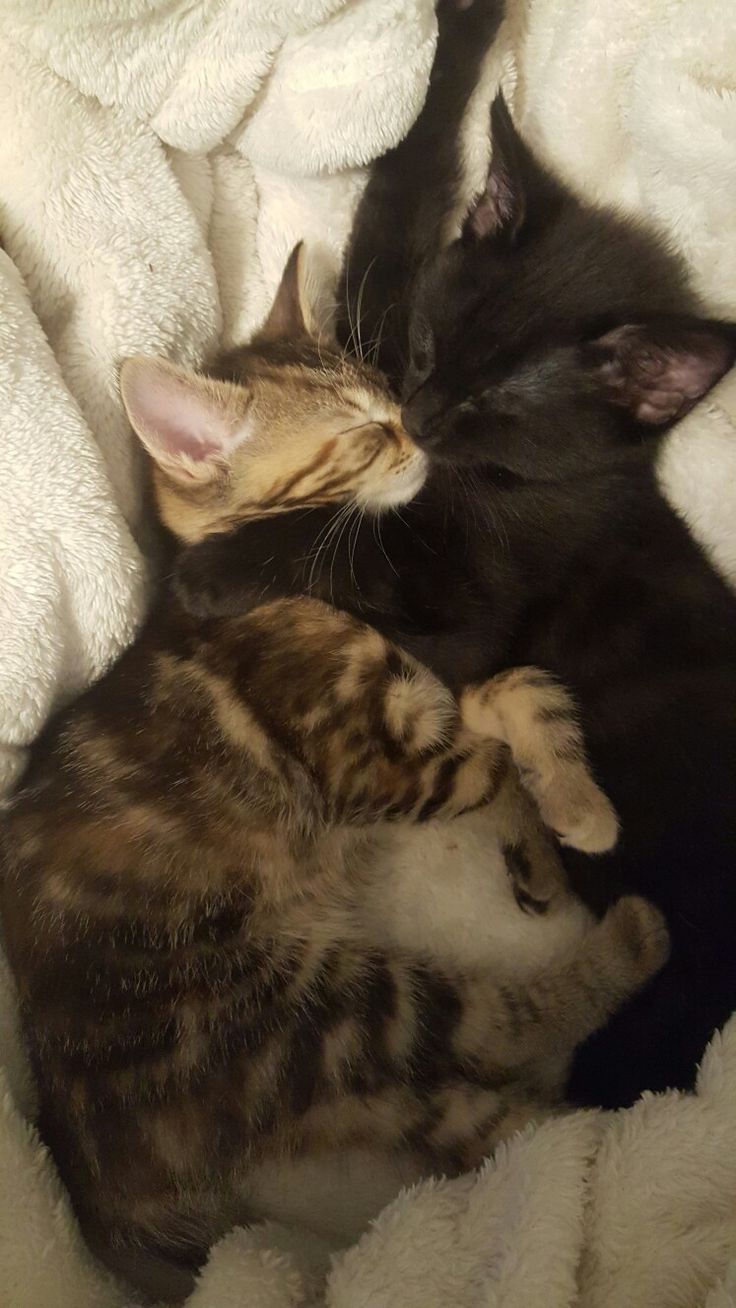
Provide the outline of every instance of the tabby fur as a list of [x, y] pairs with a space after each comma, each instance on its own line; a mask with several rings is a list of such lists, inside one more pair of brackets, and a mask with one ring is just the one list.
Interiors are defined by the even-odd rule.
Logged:
[[[2, 921], [41, 1103], [40, 1122], [88, 1239], [107, 1262], [152, 1298], [183, 1298], [213, 1239], [247, 1215], [241, 1195], [250, 1170], [261, 1163], [355, 1145], [416, 1151], [440, 1169], [472, 1165], [509, 1132], [558, 1105], [573, 1049], [663, 964], [668, 936], [656, 911], [640, 898], [623, 899], [563, 958], [521, 989], [505, 986], [484, 968], [439, 967], [417, 953], [376, 948], [361, 936], [355, 896], [380, 871], [371, 855], [374, 833], [390, 822], [442, 820], [491, 802], [528, 886], [555, 866], [556, 850], [535, 812], [565, 840], [586, 850], [606, 849], [616, 841], [616, 816], [587, 771], [571, 699], [537, 668], [515, 669], [455, 696], [421, 665], [360, 621], [310, 599], [285, 599], [241, 617], [199, 620], [165, 591], [138, 640], [101, 681], [48, 725], [2, 824]], [[294, 301], [301, 268], [295, 258], [262, 337], [204, 380], [159, 361], [137, 359], [123, 367], [122, 392], [134, 425], [155, 461], [156, 494], [162, 518], [187, 546], [271, 504], [408, 499], [424, 470], [376, 376], [315, 348], [302, 310], [295, 342], [281, 340], [283, 305]]]

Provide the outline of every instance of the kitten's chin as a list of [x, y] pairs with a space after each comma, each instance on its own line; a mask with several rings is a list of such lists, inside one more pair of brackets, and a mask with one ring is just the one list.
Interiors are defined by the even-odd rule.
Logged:
[[409, 465], [389, 478], [379, 487], [373, 487], [358, 498], [363, 508], [375, 511], [387, 509], [408, 503], [418, 494], [426, 482], [429, 470], [429, 459], [422, 453], [417, 452]]

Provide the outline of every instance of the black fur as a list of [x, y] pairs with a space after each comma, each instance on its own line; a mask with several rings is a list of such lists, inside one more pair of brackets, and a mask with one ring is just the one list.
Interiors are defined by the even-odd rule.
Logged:
[[[435, 458], [429, 485], [411, 505], [381, 519], [380, 543], [371, 522], [316, 574], [314, 592], [370, 620], [455, 686], [514, 664], [534, 663], [554, 671], [578, 696], [590, 752], [599, 778], [619, 811], [624, 829], [616, 852], [599, 860], [566, 855], [575, 885], [597, 907], [626, 886], [652, 897], [667, 913], [674, 944], [671, 962], [650, 986], [580, 1051], [569, 1091], [578, 1102], [627, 1105], [644, 1089], [691, 1085], [703, 1046], [736, 1004], [736, 600], [658, 489], [654, 468], [658, 431], [665, 431], [735, 359], [735, 327], [702, 321], [680, 264], [650, 232], [584, 204], [541, 168], [515, 134], [502, 104], [494, 107], [495, 150], [487, 187], [468, 217], [461, 239], [432, 258], [415, 234], [425, 195], [447, 202], [457, 179], [457, 118], [431, 90], [423, 115], [403, 147], [378, 163], [359, 213], [350, 258], [353, 311], [362, 274], [366, 274], [364, 340], [377, 332], [381, 316], [400, 294], [399, 272], [410, 291], [404, 312], [389, 315], [380, 360], [404, 391], [406, 423]], [[176, 585], [187, 604], [200, 612], [236, 612], [266, 595], [300, 592], [305, 586], [304, 559], [328, 516], [317, 510], [263, 521], [189, 551]], [[465, 11], [444, 3], [441, 53]], [[411, 237], [396, 255], [395, 212]], [[413, 152], [432, 135], [444, 141], [442, 150]], [[434, 242], [442, 226], [431, 202]]]
[[[381, 361], [385, 374], [399, 383], [406, 363], [405, 343], [413, 281], [419, 267], [437, 251], [453, 207], [460, 178], [457, 137], [468, 99], [476, 84], [481, 64], [498, 31], [504, 12], [504, 0], [476, 0], [468, 6], [467, 0], [441, 0], [437, 10], [439, 35], [426, 106], [407, 138], [378, 161], [363, 197], [344, 266], [338, 293], [338, 335], [344, 344], [357, 345], [356, 321], [360, 318], [362, 344], [382, 340]], [[428, 167], [432, 171], [433, 186], [425, 185]], [[401, 188], [396, 187], [396, 177], [404, 179]], [[380, 248], [376, 243], [376, 233], [380, 231]]]

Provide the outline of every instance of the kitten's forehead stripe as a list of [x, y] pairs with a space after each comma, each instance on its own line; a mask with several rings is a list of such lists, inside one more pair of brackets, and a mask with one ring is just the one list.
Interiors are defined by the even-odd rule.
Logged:
[[337, 443], [337, 438], [333, 438], [322, 445], [310, 462], [282, 482], [276, 484], [270, 495], [265, 496], [261, 502], [263, 507], [270, 508], [280, 499], [287, 498], [294, 487], [307, 480], [327, 463], [334, 454]]

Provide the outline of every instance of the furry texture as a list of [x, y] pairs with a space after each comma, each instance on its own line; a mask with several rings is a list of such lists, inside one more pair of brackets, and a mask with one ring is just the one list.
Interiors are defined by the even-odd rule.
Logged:
[[[523, 661], [551, 667], [579, 696], [595, 766], [622, 813], [622, 841], [605, 861], [612, 881], [604, 881], [577, 856], [568, 860], [580, 891], [596, 903], [612, 884], [654, 897], [666, 913], [676, 938], [670, 966], [577, 1057], [570, 1091], [578, 1102], [615, 1107], [633, 1102], [643, 1090], [689, 1085], [706, 1041], [736, 1005], [736, 977], [732, 949], [736, 845], [736, 599], [656, 487], [656, 437], [709, 392], [736, 359], [736, 323], [710, 321], [688, 284], [682, 264], [648, 228], [584, 201], [539, 164], [515, 129], [502, 99], [493, 101], [491, 166], [457, 240], [443, 244], [443, 204], [459, 170], [456, 145], [462, 104], [448, 105], [442, 73], [450, 52], [482, 38], [477, 19], [496, 10], [480, 1], [468, 11], [441, 4], [437, 69], [424, 110], [406, 141], [378, 162], [361, 204], [348, 260], [359, 289], [346, 286], [351, 322], [358, 320], [403, 397], [403, 422], [433, 462], [429, 482], [403, 514], [383, 517], [380, 543], [368, 523], [331, 564], [328, 587], [304, 571], [302, 560], [322, 524], [320, 514], [257, 525], [193, 551], [181, 592], [196, 595], [197, 566], [232, 580], [213, 612], [239, 612], [254, 595], [307, 593], [329, 597], [403, 645], [452, 686]], [[397, 206], [405, 216], [396, 233], [390, 221]], [[409, 309], [396, 315], [392, 308], [403, 296]]]
[[[306, 0], [297, 7], [231, 0], [227, 6], [88, 1], [73, 14], [41, 0], [19, 6], [3, 4], [1, 113], [14, 127], [0, 142], [2, 346], [2, 660], [0, 664], [0, 781], [7, 789], [22, 766], [23, 752], [57, 702], [82, 688], [129, 639], [145, 604], [144, 527], [138, 466], [113, 383], [115, 361], [143, 348], [199, 363], [219, 338], [240, 339], [265, 313], [288, 249], [302, 236], [321, 249], [320, 261], [334, 272], [362, 180], [354, 169], [400, 139], [422, 103], [436, 32], [430, 0], [366, 0], [349, 8], [331, 0]], [[658, 217], [683, 247], [713, 313], [733, 308], [736, 254], [721, 239], [733, 220], [734, 111], [726, 73], [733, 64], [733, 32], [719, 23], [720, 0], [701, 5], [621, 4], [603, 14], [588, 0], [559, 11], [553, 0], [518, 1], [487, 75], [493, 83], [505, 48], [518, 121], [546, 158], [588, 192]], [[660, 471], [668, 487], [727, 569], [736, 570], [736, 511], [723, 487], [736, 485], [733, 423], [735, 382], [669, 442]], [[469, 189], [479, 186], [485, 170], [487, 87], [468, 133]], [[57, 468], [63, 449], [63, 473], [48, 484], [46, 516], [59, 524], [53, 544], [31, 510], [37, 468]]]
[[[431, 0], [417, 0], [408, 9], [394, 0], [304, 0], [299, 6], [239, 0], [114, 5], [94, 0], [73, 8], [35, 1], [21, 9], [2, 3], [0, 116], [14, 127], [0, 142], [0, 395], [2, 402], [0, 521], [2, 656], [0, 660], [0, 788], [7, 789], [22, 768], [25, 749], [57, 703], [83, 688], [127, 644], [144, 611], [149, 534], [142, 492], [141, 464], [116, 391], [115, 370], [122, 356], [155, 349], [188, 364], [200, 362], [223, 342], [242, 340], [265, 315], [288, 250], [304, 235], [320, 246], [323, 263], [337, 260], [361, 180], [356, 168], [402, 137], [420, 107], [432, 56], [435, 29]], [[31, 496], [44, 478], [45, 522], [34, 515]]]
[[[476, 1175], [444, 1183], [427, 1182], [400, 1196], [356, 1247], [336, 1254], [333, 1245], [275, 1224], [233, 1232], [216, 1246], [187, 1308], [352, 1308], [368, 1303], [377, 1308], [442, 1308], [448, 1302], [470, 1308], [490, 1303], [496, 1308], [646, 1308], [733, 1308], [736, 1298], [735, 1244], [736, 1170], [731, 1142], [736, 1132], [736, 1023], [732, 1021], [710, 1045], [693, 1095], [671, 1092], [615, 1114], [578, 1113], [517, 1137]], [[15, 1176], [15, 1207], [6, 1207], [0, 1242], [1, 1302], [4, 1308], [87, 1308], [139, 1308], [131, 1297], [105, 1277], [86, 1255], [67, 1202], [37, 1141], [28, 1132], [18, 1135], [17, 1116], [5, 1097], [1, 1107], [0, 1155], [5, 1175]], [[0, 990], [3, 1005], [13, 1004], [6, 982]]]
[[[129, 449], [114, 388], [114, 360], [146, 347], [200, 360], [218, 335], [221, 317], [231, 340], [262, 317], [289, 247], [301, 236], [328, 244], [334, 271], [360, 184], [351, 167], [400, 139], [421, 101], [432, 52], [432, 4], [401, 4], [403, 35], [370, 19], [382, 6], [356, 3], [338, 44], [308, 24], [330, 15], [332, 4], [268, 5], [268, 13], [288, 23], [290, 36], [280, 52], [249, 21], [260, 9], [253, 3], [223, 6], [220, 33], [183, 74], [184, 58], [213, 13], [212, 5], [180, 5], [181, 21], [161, 27], [177, 10], [129, 0], [130, 25], [115, 26], [123, 7], [94, 0], [70, 10], [43, 0], [18, 6], [3, 7], [3, 114], [15, 127], [2, 138], [2, 360], [0, 680], [4, 787], [8, 789], [51, 706], [92, 680], [130, 637], [143, 609], [143, 566], [125, 518], [140, 532], [136, 475], [111, 475], [116, 449]], [[734, 30], [723, 22], [723, 0], [636, 0], [602, 7], [596, 0], [514, 0], [505, 69], [519, 123], [548, 161], [587, 192], [661, 218], [683, 249], [711, 311], [732, 314], [736, 303], [736, 246], [723, 237], [734, 225]], [[118, 1307], [124, 1297], [89, 1265], [49, 1161], [22, 1120], [33, 1113], [33, 1095], [17, 1039], [14, 991], [4, 972], [0, 998], [3, 1070], [9, 1089], [2, 1103], [0, 1289], [2, 1308]], [[397, 908], [390, 931], [475, 957], [503, 946], [505, 965], [575, 936], [586, 920], [569, 902], [548, 920], [517, 914], [499, 855], [490, 855], [482, 818], [461, 819], [447, 843], [430, 828], [410, 838], [397, 861]], [[667, 1220], [650, 1224], [636, 1193], [617, 1192], [630, 1207], [643, 1256], [662, 1254], [657, 1301], [668, 1308], [669, 1287], [689, 1270], [697, 1278], [687, 1303], [700, 1306], [725, 1265], [710, 1237], [713, 1213], [730, 1207], [721, 1149], [708, 1156], [692, 1123], [707, 1103], [675, 1096], [683, 1132], [678, 1153], [632, 1130], [631, 1139], [659, 1193], [692, 1197], [687, 1216], [699, 1243], [698, 1256], [675, 1239]], [[736, 379], [729, 380], [669, 437], [658, 470], [670, 493], [730, 576], [736, 576]], [[277, 1232], [237, 1234], [217, 1252], [196, 1295], [198, 1308], [225, 1305], [294, 1304], [299, 1273], [281, 1277], [282, 1256], [264, 1254]], [[628, 1308], [632, 1287], [615, 1288], [629, 1264], [613, 1208], [583, 1239], [593, 1256], [605, 1245], [613, 1267], [605, 1303]], [[243, 86], [259, 85], [271, 67], [281, 85], [269, 97], [269, 133], [259, 108], [249, 115], [248, 149], [217, 145], [241, 111]], [[487, 106], [498, 72], [501, 49], [468, 126], [469, 195], [481, 184], [487, 161]], [[717, 1047], [713, 1064], [730, 1090], [702, 1120], [734, 1130], [726, 1111], [736, 1096], [735, 1079]], [[417, 1304], [432, 1302], [422, 1275], [425, 1252], [397, 1265], [396, 1288], [415, 1280]], [[481, 1219], [467, 1240], [514, 1260], [515, 1234], [502, 1223], [497, 1247]], [[332, 45], [334, 70], [354, 73], [333, 80], [330, 115], [310, 112], [326, 85], [320, 51]], [[345, 142], [349, 123], [355, 148], [342, 153], [343, 175], [317, 176], [326, 152]], [[442, 872], [448, 855], [464, 864], [463, 891], [445, 895]], [[459, 1282], [463, 1270], [452, 1258], [458, 1226], [437, 1231]], [[72, 183], [68, 196], [56, 189], [54, 159], [63, 161]], [[713, 1290], [707, 1308], [730, 1308], [734, 1291]], [[162, 82], [170, 89], [173, 112], [148, 119], [163, 98]], [[44, 524], [32, 510], [45, 471]], [[601, 1194], [614, 1185], [616, 1157], [601, 1178]], [[355, 1193], [352, 1184], [337, 1208], [342, 1219]], [[373, 1275], [390, 1283], [392, 1268], [384, 1263]], [[538, 1174], [529, 1170], [525, 1193], [533, 1195]], [[58, 521], [53, 549], [47, 523]], [[317, 173], [303, 176], [305, 156]], [[439, 940], [435, 919], [448, 923]]]
[[[516, 669], [454, 695], [371, 628], [309, 599], [280, 601], [242, 618], [212, 622], [185, 615], [167, 587], [137, 641], [100, 681], [44, 730], [0, 827], [0, 909], [40, 1102], [39, 1121], [92, 1248], [150, 1299], [182, 1302], [214, 1241], [230, 1227], [263, 1211], [247, 1201], [254, 1169], [362, 1146], [393, 1158], [406, 1152], [433, 1170], [468, 1168], [526, 1122], [558, 1111], [573, 1051], [666, 962], [669, 936], [657, 911], [641, 899], [622, 900], [569, 953], [525, 983], [499, 982], [496, 963], [439, 965], [419, 952], [377, 948], [361, 921], [363, 886], [379, 892], [385, 874], [370, 834], [375, 826], [445, 820], [490, 804], [521, 904], [545, 913], [550, 886], [560, 875], [553, 844], [529, 804], [564, 843], [600, 853], [616, 842], [616, 817], [587, 770], [571, 697], [539, 669]], [[120, 376], [126, 410], [155, 463], [155, 501], [185, 552], [260, 514], [323, 502], [349, 510], [408, 501], [427, 476], [427, 463], [398, 423], [398, 410], [369, 370], [315, 344], [307, 326], [295, 253], [261, 334], [224, 363], [229, 382], [198, 376], [142, 355], [125, 362]]]

